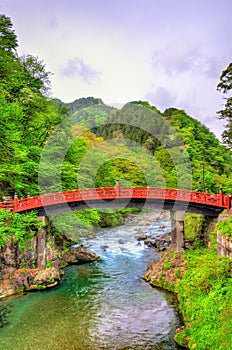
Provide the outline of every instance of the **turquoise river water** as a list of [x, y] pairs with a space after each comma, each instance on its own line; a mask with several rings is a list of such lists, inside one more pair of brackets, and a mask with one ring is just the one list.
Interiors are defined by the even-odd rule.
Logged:
[[174, 297], [170, 294], [154, 288], [140, 278], [147, 268], [147, 263], [159, 257], [158, 253], [153, 249], [138, 243], [135, 238], [136, 234], [134, 227], [127, 226], [100, 230], [95, 238], [83, 243], [102, 257], [98, 260], [92, 263], [70, 266], [65, 269], [65, 273], [59, 286], [54, 289], [27, 294], [19, 298], [9, 299], [1, 302], [7, 322], [5, 326], [0, 329], [0, 350], [114, 350], [135, 350], [139, 349], [168, 350], [179, 349], [173, 340], [174, 331], [180, 324], [180, 320], [174, 305]]

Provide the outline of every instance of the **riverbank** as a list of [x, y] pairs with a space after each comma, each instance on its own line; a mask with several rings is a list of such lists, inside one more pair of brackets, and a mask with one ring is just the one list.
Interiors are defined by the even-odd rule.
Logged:
[[[89, 264], [72, 265], [65, 268], [65, 273], [58, 288], [53, 288], [49, 290], [35, 293], [27, 293], [21, 297], [2, 300], [3, 307], [2, 311], [5, 325], [0, 330], [0, 348], [6, 350], [36, 349], [57, 350], [77, 350], [121, 349], [174, 350], [180, 349], [174, 341], [174, 332], [181, 325], [176, 306], [176, 298], [170, 293], [153, 288], [140, 277], [145, 273], [148, 262], [154, 259], [159, 259], [160, 255], [156, 250], [146, 247], [143, 243], [136, 240], [136, 226], [117, 226], [112, 228], [98, 229], [95, 237], [86, 240], [86, 247], [96, 252], [101, 258]], [[146, 226], [140, 227], [146, 231]]]
[[[65, 228], [69, 234], [70, 238], [60, 232], [53, 227], [47, 228], [51, 224], [47, 221], [33, 230], [31, 228], [33, 219], [34, 226], [38, 219], [32, 214], [21, 216], [18, 214], [3, 213], [8, 217], [4, 222], [14, 224], [19, 236], [14, 235], [6, 237], [2, 235], [0, 250], [1, 259], [0, 264], [0, 298], [7, 297], [16, 294], [21, 294], [25, 292], [51, 288], [55, 286], [59, 283], [64, 267], [70, 264], [75, 264], [92, 261], [99, 258], [98, 255], [85, 248], [81, 244], [81, 236], [90, 238], [95, 236], [94, 225], [102, 227], [112, 227], [124, 224], [131, 225], [148, 225], [167, 216], [165, 213], [161, 214], [157, 211], [154, 212], [147, 210], [141, 212], [136, 209], [124, 209], [123, 211], [115, 212], [111, 210], [106, 211], [104, 215], [96, 213], [91, 218], [90, 224], [85, 227], [78, 228], [79, 232], [76, 234], [72, 234], [73, 227]], [[72, 245], [77, 243], [79, 241], [79, 248], [72, 248]], [[18, 223], [23, 220], [23, 229]], [[98, 221], [93, 221], [96, 216]], [[75, 226], [74, 232], [78, 230]], [[83, 222], [88, 222], [86, 218]]]
[[161, 259], [157, 262], [150, 263], [146, 272], [143, 277], [147, 281], [153, 286], [162, 288], [176, 293], [179, 303], [179, 308], [182, 315], [185, 326], [177, 330], [175, 337], [176, 342], [182, 346], [191, 350], [195, 349], [200, 350], [210, 349], [211, 350], [223, 350], [232, 348], [232, 310], [231, 261], [217, 256], [215, 249], [209, 250], [205, 248], [189, 249], [181, 254], [170, 249], [164, 253]]

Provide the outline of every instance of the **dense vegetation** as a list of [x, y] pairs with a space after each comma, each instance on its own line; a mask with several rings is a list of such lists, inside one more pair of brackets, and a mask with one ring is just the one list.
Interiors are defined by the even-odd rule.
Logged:
[[43, 62], [36, 57], [28, 55], [19, 58], [16, 51], [17, 47], [17, 39], [12, 28], [12, 24], [8, 16], [0, 15], [0, 55], [1, 59], [0, 64], [0, 137], [0, 181], [1, 185], [0, 190], [0, 195], [13, 195], [16, 190], [20, 195], [24, 195], [28, 192], [35, 195], [38, 191], [37, 181], [38, 173], [38, 166], [44, 143], [49, 135], [62, 120], [61, 113], [53, 101], [45, 96], [49, 89], [49, 73], [46, 72]]
[[[232, 296], [231, 261], [226, 258], [217, 256], [216, 247], [216, 233], [211, 233], [210, 248], [203, 247], [198, 238], [200, 234], [202, 222], [202, 218], [198, 215], [188, 215], [186, 222], [187, 229], [187, 234], [194, 240], [193, 247], [181, 254], [171, 250], [167, 251], [159, 262], [155, 264], [149, 278], [152, 284], [169, 290], [176, 293], [179, 301], [179, 308], [181, 312], [185, 326], [179, 329], [175, 336], [176, 341], [180, 344], [190, 349], [205, 350], [205, 349], [218, 350], [230, 349], [232, 346], [232, 311], [231, 300]], [[221, 222], [224, 228], [225, 223]]]
[[216, 226], [219, 231], [219, 233], [229, 237], [232, 237], [232, 216], [230, 216], [230, 217], [222, 221], [219, 221]]
[[220, 81], [217, 86], [218, 90], [224, 93], [224, 99], [226, 100], [225, 104], [224, 109], [218, 111], [219, 115], [219, 119], [222, 119], [226, 121], [225, 130], [224, 130], [222, 135], [224, 143], [229, 147], [232, 148], [232, 98], [231, 94], [232, 86], [232, 63], [230, 63], [227, 68], [223, 71], [220, 77]]
[[[35, 195], [40, 192], [44, 193], [79, 188], [114, 186], [118, 179], [122, 185], [190, 188], [216, 192], [222, 187], [225, 192], [232, 193], [232, 169], [231, 154], [206, 127], [180, 110], [169, 108], [163, 114], [155, 107], [146, 102], [139, 101], [129, 103], [120, 110], [107, 106], [100, 99], [91, 97], [78, 99], [71, 103], [65, 104], [58, 100], [49, 98], [49, 74], [40, 58], [29, 55], [19, 57], [17, 53], [17, 37], [13, 30], [11, 20], [4, 15], [0, 15], [0, 111], [1, 115], [0, 162], [0, 196], [13, 195], [17, 192], [18, 196]], [[92, 213], [76, 214], [78, 224], [81, 218], [88, 228], [90, 217], [98, 222], [101, 218], [94, 210]]]
[[91, 97], [86, 98], [82, 98], [78, 99], [73, 102], [69, 103], [64, 103], [64, 105], [70, 112], [72, 119], [73, 124], [79, 124], [89, 129], [93, 132], [96, 133], [98, 129], [106, 120], [110, 116], [114, 116], [117, 111], [115, 108], [105, 105], [101, 99]]
[[5, 246], [10, 238], [13, 238], [13, 242], [17, 243], [20, 249], [24, 248], [28, 242], [30, 242], [33, 237], [37, 232], [37, 230], [40, 226], [36, 212], [32, 212], [26, 215], [14, 214], [8, 211], [4, 210], [0, 210], [0, 249]]
[[[44, 64], [39, 58], [28, 55], [19, 58], [17, 51], [17, 38], [10, 19], [4, 15], [0, 15], [0, 196], [13, 195], [16, 191], [19, 196], [33, 195], [68, 189], [114, 186], [118, 178], [123, 185], [190, 188], [218, 192], [221, 186], [226, 193], [232, 193], [232, 164], [231, 151], [220, 143], [210, 131], [198, 121], [189, 116], [182, 110], [170, 108], [162, 113], [148, 103], [140, 101], [128, 103], [120, 110], [107, 106], [99, 99], [91, 98], [82, 98], [68, 104], [49, 98], [49, 76]], [[185, 252], [182, 259], [187, 263], [181, 280], [179, 267], [174, 267], [177, 283], [165, 286], [179, 295], [180, 306], [187, 328], [176, 336], [180, 342], [187, 343], [191, 349], [232, 349], [231, 331], [232, 326], [231, 313], [231, 279], [229, 273], [229, 262], [225, 259], [217, 259], [215, 249], [211, 251], [199, 246], [198, 236], [194, 237], [192, 230], [193, 224], [185, 226], [189, 236], [194, 240], [196, 249]], [[68, 230], [71, 239], [77, 241], [81, 229], [89, 229], [98, 224], [104, 226], [122, 223], [126, 210], [117, 212], [109, 210], [102, 215], [99, 211], [90, 209], [85, 211], [78, 211], [74, 214], [68, 213], [52, 217], [55, 233], [57, 224], [60, 230], [57, 234], [65, 234]], [[22, 248], [34, 235], [38, 226], [35, 214], [24, 215], [12, 214], [3, 210], [0, 214], [0, 248], [6, 245], [10, 237]], [[225, 109], [219, 113], [227, 122], [223, 137], [226, 144], [231, 147], [231, 96], [226, 101]], [[225, 93], [231, 91], [231, 76], [232, 68], [231, 63], [222, 74], [218, 89]], [[222, 234], [231, 235], [231, 218], [217, 225]], [[172, 256], [165, 263], [164, 270], [172, 269]], [[202, 223], [195, 218], [195, 225], [198, 231]], [[162, 278], [154, 283], [164, 286]]]
[[183, 315], [185, 323], [187, 326], [185, 330], [177, 336], [177, 340], [188, 344], [189, 348], [202, 350], [207, 349], [217, 350], [230, 349], [232, 345], [232, 337], [231, 333], [232, 321], [232, 310], [231, 306], [232, 290], [230, 271], [230, 267], [228, 259], [218, 259], [215, 251], [211, 251], [202, 248], [194, 251], [186, 252], [182, 258], [187, 260], [187, 266], [186, 271], [182, 278], [177, 285], [177, 290], [180, 303], [180, 309]]
[[[225, 192], [232, 192], [232, 165], [230, 153], [204, 125], [189, 116], [183, 111], [171, 108], [162, 113], [146, 102], [139, 101], [127, 104], [120, 111], [105, 105], [99, 98], [83, 98], [67, 104], [49, 98], [49, 76], [42, 61], [30, 55], [19, 57], [17, 53], [17, 38], [12, 28], [12, 23], [8, 17], [1, 15], [0, 20], [1, 39], [0, 44], [0, 78], [1, 146], [0, 195], [13, 195], [15, 191], [21, 196], [25, 196], [28, 192], [32, 195], [39, 193], [38, 178], [42, 193], [65, 189], [74, 189], [78, 187], [93, 187], [114, 186], [117, 179], [121, 180], [122, 184], [191, 188], [203, 190], [207, 187], [209, 191], [216, 192], [222, 187]], [[70, 110], [68, 118], [68, 107]]]

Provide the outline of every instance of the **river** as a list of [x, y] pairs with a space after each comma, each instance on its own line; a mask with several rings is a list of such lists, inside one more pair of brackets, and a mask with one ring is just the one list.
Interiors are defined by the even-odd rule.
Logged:
[[160, 257], [154, 249], [146, 247], [143, 243], [139, 244], [135, 238], [136, 234], [133, 226], [123, 226], [115, 228], [98, 230], [96, 237], [84, 243], [101, 256], [100, 260], [87, 264], [69, 266], [65, 269], [65, 273], [59, 286], [50, 290], [26, 294], [19, 298], [2, 301], [7, 324], [0, 329], [0, 350], [7, 350], [117, 350], [135, 350], [139, 349], [168, 350], [179, 349], [173, 340], [174, 331], [180, 324], [178, 313], [173, 305], [175, 301], [173, 295], [154, 288], [140, 278], [147, 268], [147, 263]]

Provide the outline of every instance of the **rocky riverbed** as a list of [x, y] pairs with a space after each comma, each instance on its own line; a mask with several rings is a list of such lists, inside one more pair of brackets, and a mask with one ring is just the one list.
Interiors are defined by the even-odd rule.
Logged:
[[[136, 237], [139, 242], [144, 240], [144, 244], [149, 247], [156, 248], [161, 251], [166, 250], [170, 245], [170, 228], [165, 223], [170, 222], [170, 215], [169, 211], [160, 211], [144, 211], [139, 215], [135, 215], [129, 214], [125, 221], [125, 225], [138, 225], [139, 227], [135, 229]], [[162, 224], [158, 224], [159, 222], [163, 222]]]
[[[33, 290], [39, 290], [54, 287], [59, 283], [62, 272], [62, 268], [70, 264], [90, 262], [99, 258], [98, 255], [81, 245], [79, 246], [68, 248], [72, 242], [68, 241], [66, 237], [55, 237], [43, 230], [33, 237], [31, 241], [22, 250], [11, 238], [4, 248], [0, 249], [0, 254], [1, 258], [0, 265], [0, 298]], [[170, 240], [169, 233], [165, 232], [159, 235], [153, 235], [152, 230], [148, 230], [155, 223], [168, 221], [170, 219], [168, 211], [157, 211], [145, 210], [138, 214], [129, 214], [125, 219], [125, 225], [130, 226], [138, 226], [138, 228], [135, 227], [135, 235], [139, 243], [142, 239], [147, 246], [161, 250], [165, 250], [169, 246]]]
[[170, 212], [168, 211], [162, 210], [164, 211], [156, 210], [143, 210], [140, 214], [136, 215], [137, 214], [130, 214], [126, 217], [125, 221], [125, 225], [130, 225], [147, 226], [151, 225], [155, 222], [168, 221], [170, 220]]

